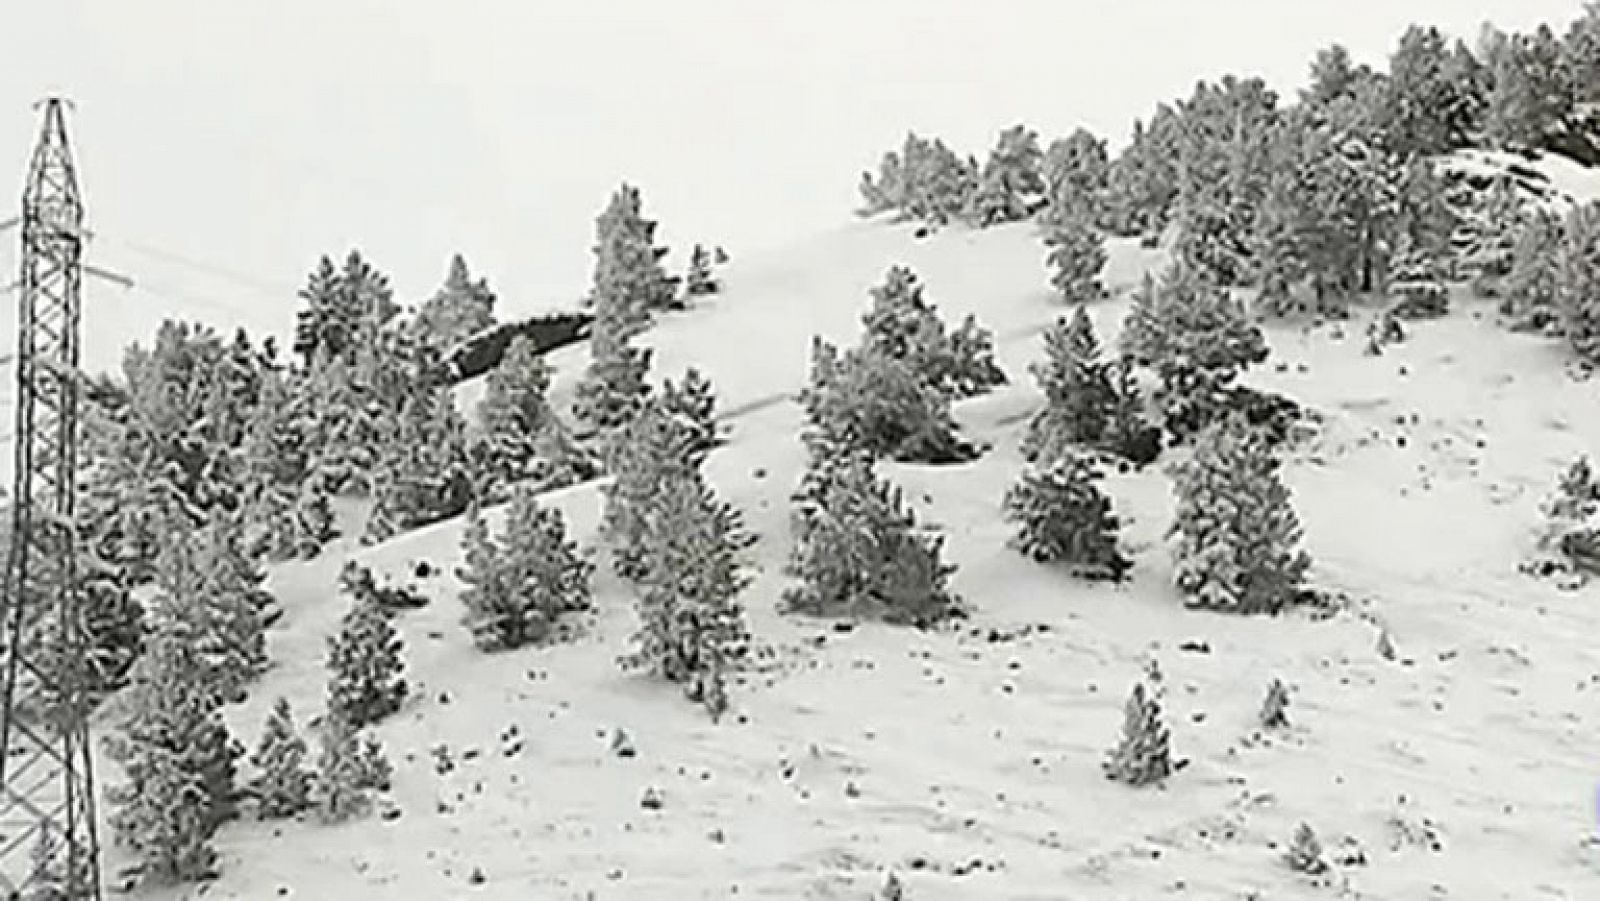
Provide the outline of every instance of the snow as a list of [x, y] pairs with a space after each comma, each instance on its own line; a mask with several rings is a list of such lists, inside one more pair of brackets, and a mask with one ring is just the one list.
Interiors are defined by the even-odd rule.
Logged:
[[[1495, 327], [1488, 305], [1465, 298], [1377, 358], [1363, 355], [1366, 309], [1340, 328], [1302, 324], [1269, 328], [1273, 356], [1248, 381], [1296, 397], [1325, 418], [1318, 433], [1285, 467], [1315, 562], [1312, 583], [1348, 599], [1334, 618], [1247, 619], [1185, 611], [1173, 589], [1164, 536], [1173, 503], [1163, 470], [1107, 478], [1136, 565], [1129, 585], [1079, 583], [1008, 550], [999, 501], [1021, 466], [1015, 447], [1039, 396], [1025, 367], [1042, 353], [1041, 329], [1066, 310], [1049, 292], [1039, 237], [1025, 225], [915, 239], [909, 226], [859, 220], [783, 250], [738, 257], [725, 269], [725, 291], [650, 331], [658, 378], [697, 364], [714, 382], [731, 438], [706, 471], [759, 535], [756, 581], [745, 595], [755, 633], [771, 651], [731, 694], [738, 718], [714, 725], [672, 687], [621, 672], [615, 661], [634, 625], [629, 592], [600, 567], [596, 618], [572, 644], [486, 656], [471, 647], [451, 575], [416, 580], [433, 603], [401, 617], [413, 699], [378, 729], [396, 766], [393, 821], [376, 817], [340, 826], [238, 822], [223, 829], [221, 878], [203, 891], [208, 899], [381, 897], [519, 899], [867, 898], [893, 869], [914, 899], [1331, 897], [1279, 860], [1298, 822], [1310, 822], [1332, 857], [1346, 835], [1359, 840], [1368, 864], [1335, 868], [1356, 898], [1592, 898], [1600, 895], [1593, 739], [1600, 722], [1597, 588], [1567, 595], [1516, 572], [1537, 521], [1537, 503], [1571, 455], [1600, 448], [1592, 385], [1569, 378], [1562, 347]], [[955, 467], [886, 466], [924, 522], [940, 526], [975, 618], [956, 632], [924, 633], [869, 623], [848, 631], [775, 613], [788, 546], [788, 501], [802, 461], [794, 396], [805, 380], [810, 335], [853, 342], [872, 287], [894, 263], [912, 266], [949, 322], [971, 311], [990, 329], [1013, 385], [956, 408], [967, 434], [993, 446], [978, 462]], [[349, 555], [402, 579], [424, 558], [448, 572], [460, 563], [460, 522], [445, 522], [366, 550], [341, 542], [316, 561], [277, 568], [271, 580], [287, 611], [269, 639], [276, 666], [229, 719], [251, 746], [276, 695], [291, 697], [301, 723], [320, 711], [325, 643], [342, 612], [333, 579]], [[1167, 676], [1173, 752], [1189, 763], [1161, 789], [1132, 789], [1104, 780], [1098, 763], [1116, 739], [1126, 695], [1153, 653]], [[1161, 253], [1114, 240], [1106, 278], [1115, 297], [1090, 311], [1103, 341], [1111, 343], [1131, 289]], [[592, 484], [551, 495], [582, 544], [593, 545], [600, 502]], [[1256, 713], [1274, 677], [1291, 686], [1290, 731], [1251, 741]], [[580, 345], [555, 354], [557, 396], [568, 395], [587, 353]], [[620, 726], [636, 740], [637, 758], [613, 757], [608, 738]], [[437, 775], [430, 748], [448, 745], [457, 769]], [[665, 795], [661, 810], [643, 810], [639, 797], [652, 786]], [[1399, 651], [1391, 662], [1375, 651], [1381, 629]], [[514, 723], [524, 738], [514, 754], [501, 738]], [[139, 897], [199, 897], [196, 888]]]

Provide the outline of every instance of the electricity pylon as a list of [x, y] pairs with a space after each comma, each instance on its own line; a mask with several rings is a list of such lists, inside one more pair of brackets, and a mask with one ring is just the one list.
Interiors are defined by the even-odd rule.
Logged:
[[14, 483], [11, 546], [0, 596], [0, 857], [0, 898], [101, 899], [96, 804], [89, 737], [84, 596], [79, 590], [76, 507], [79, 417], [83, 380], [80, 370], [80, 303], [84, 248], [83, 209], [64, 121], [65, 100], [43, 100], [43, 124], [27, 178], [21, 219], [22, 251], [18, 336]]

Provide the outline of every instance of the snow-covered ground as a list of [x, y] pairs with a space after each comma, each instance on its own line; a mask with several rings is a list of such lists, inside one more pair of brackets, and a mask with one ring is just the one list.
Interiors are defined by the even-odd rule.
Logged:
[[[1556, 469], [1577, 453], [1600, 449], [1592, 385], [1568, 378], [1561, 347], [1496, 328], [1485, 304], [1468, 300], [1376, 359], [1362, 354], [1366, 309], [1343, 327], [1272, 327], [1272, 358], [1250, 381], [1295, 397], [1323, 416], [1321, 432], [1286, 465], [1319, 586], [1348, 599], [1347, 611], [1328, 620], [1236, 618], [1185, 611], [1175, 593], [1164, 538], [1172, 502], [1162, 469], [1108, 479], [1137, 568], [1125, 587], [1083, 584], [1008, 551], [999, 498], [1020, 469], [1015, 443], [1040, 398], [1025, 367], [1041, 353], [1040, 328], [1065, 311], [1047, 289], [1040, 244], [1028, 225], [913, 239], [908, 227], [857, 221], [789, 249], [739, 258], [726, 270], [726, 293], [650, 332], [662, 376], [693, 362], [714, 379], [732, 438], [707, 469], [760, 535], [757, 580], [745, 595], [754, 630], [771, 651], [733, 692], [737, 716], [715, 726], [671, 687], [622, 673], [614, 662], [634, 624], [630, 594], [601, 568], [593, 625], [572, 644], [487, 656], [471, 648], [449, 575], [419, 581], [433, 603], [402, 618], [413, 699], [379, 730], [395, 764], [394, 817], [340, 825], [235, 823], [220, 835], [222, 879], [203, 890], [206, 898], [866, 899], [894, 869], [913, 900], [1341, 897], [1288, 870], [1278, 858], [1297, 821], [1310, 822], [1333, 857], [1358, 846], [1366, 864], [1338, 866], [1331, 882], [1364, 899], [1584, 899], [1600, 897], [1597, 733], [1600, 728], [1600, 593], [1563, 593], [1516, 572]], [[957, 408], [966, 432], [993, 448], [969, 466], [888, 466], [925, 522], [939, 525], [975, 618], [955, 632], [925, 633], [865, 623], [847, 631], [774, 613], [788, 547], [787, 502], [801, 466], [796, 405], [812, 333], [853, 341], [869, 290], [895, 262], [913, 266], [949, 322], [971, 311], [992, 329], [1012, 386]], [[343, 609], [332, 580], [348, 554], [402, 578], [423, 558], [451, 570], [459, 561], [459, 524], [451, 521], [364, 551], [339, 543], [320, 560], [276, 569], [271, 582], [289, 611], [269, 639], [277, 666], [229, 718], [249, 744], [274, 696], [290, 696], [303, 719], [321, 707], [323, 643]], [[1163, 789], [1135, 790], [1104, 780], [1098, 764], [1119, 730], [1125, 696], [1152, 654], [1167, 674], [1174, 753], [1190, 762]], [[1107, 278], [1117, 296], [1091, 312], [1104, 340], [1112, 340], [1132, 286], [1160, 254], [1114, 242]], [[1292, 731], [1252, 738], [1256, 712], [1273, 677], [1293, 686]], [[599, 497], [586, 486], [553, 496], [584, 543], [593, 545]], [[561, 395], [584, 360], [581, 347], [557, 354]], [[637, 757], [614, 757], [607, 742], [617, 727], [635, 738]], [[432, 749], [447, 746], [456, 769], [437, 774]], [[1375, 650], [1384, 629], [1399, 653], [1391, 662]], [[646, 788], [664, 793], [661, 810], [640, 807]]]

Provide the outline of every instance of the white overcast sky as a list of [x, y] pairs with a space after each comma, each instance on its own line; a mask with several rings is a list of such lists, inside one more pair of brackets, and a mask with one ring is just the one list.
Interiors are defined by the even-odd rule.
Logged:
[[[1082, 123], [1119, 142], [1135, 116], [1223, 71], [1261, 75], [1283, 90], [1297, 88], [1316, 47], [1342, 41], [1362, 60], [1381, 61], [1408, 22], [1427, 22], [1470, 38], [1485, 20], [1520, 30], [1548, 20], [1563, 29], [1582, 6], [1577, 0], [1040, 0], [653, 0], [646, 2], [259, 0], [53, 0], [9, 4], [0, 22], [7, 52], [0, 87], [0, 168], [20, 185], [36, 122], [31, 103], [54, 91], [77, 101], [71, 122], [92, 222], [104, 236], [94, 257], [143, 281], [145, 291], [91, 290], [86, 305], [89, 352], [97, 369], [164, 314], [282, 329], [290, 323], [290, 295], [318, 255], [359, 246], [391, 276], [401, 300], [412, 303], [434, 289], [455, 250], [490, 278], [510, 312], [568, 305], [586, 286], [593, 218], [619, 179], [638, 183], [667, 240], [723, 242], [736, 255], [841, 224], [854, 206], [857, 175], [910, 128], [943, 136], [963, 151], [982, 152], [999, 129], [1022, 120], [1051, 138]], [[232, 273], [212, 278], [147, 252], [173, 253]], [[9, 237], [0, 265], [13, 263]]]

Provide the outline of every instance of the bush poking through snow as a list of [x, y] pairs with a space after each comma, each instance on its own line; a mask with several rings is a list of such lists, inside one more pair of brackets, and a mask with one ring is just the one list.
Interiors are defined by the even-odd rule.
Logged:
[[1120, 581], [1132, 564], [1118, 549], [1119, 521], [1097, 483], [1103, 477], [1091, 459], [1068, 450], [1045, 469], [1025, 472], [1020, 481], [1009, 489], [1005, 498], [1005, 516], [1019, 527], [1011, 543], [1018, 551], [1039, 563], [1065, 563], [1074, 576], [1092, 580]]
[[1282, 681], [1275, 678], [1269, 686], [1259, 714], [1259, 722], [1262, 728], [1269, 730], [1285, 729], [1289, 726], [1287, 711], [1290, 701], [1288, 690]]
[[592, 564], [567, 535], [561, 511], [541, 504], [534, 489], [520, 485], [515, 491], [507, 511], [504, 538], [496, 542], [478, 510], [470, 510], [465, 537], [465, 566], [457, 575], [466, 586], [460, 597], [467, 610], [464, 622], [478, 647], [485, 650], [508, 650], [552, 640], [567, 615], [590, 609]]
[[1585, 455], [1574, 460], [1562, 474], [1555, 491], [1540, 504], [1546, 522], [1538, 539], [1536, 556], [1522, 568], [1537, 575], [1564, 573], [1576, 576], [1580, 582], [1600, 572], [1600, 483]]
[[1237, 412], [1207, 428], [1197, 439], [1192, 457], [1172, 466], [1177, 505], [1169, 535], [1177, 536], [1175, 577], [1188, 606], [1242, 614], [1275, 614], [1297, 598], [1310, 558], [1297, 548], [1302, 533], [1287, 490], [1278, 473], [1279, 465], [1262, 433]]
[[266, 722], [258, 748], [249, 761], [260, 773], [250, 784], [256, 803], [257, 816], [261, 819], [275, 819], [295, 816], [309, 806], [312, 774], [304, 767], [308, 747], [295, 726], [289, 701], [279, 696]]
[[1309, 823], [1301, 822], [1296, 828], [1290, 845], [1285, 855], [1285, 861], [1292, 870], [1309, 875], [1319, 875], [1327, 871], [1328, 866], [1324, 858], [1321, 844]]
[[816, 616], [876, 616], [893, 623], [930, 626], [962, 613], [960, 600], [947, 588], [954, 567], [942, 562], [942, 538], [920, 532], [899, 488], [878, 477], [870, 454], [812, 440], [809, 466], [795, 499], [795, 545], [786, 571], [799, 582], [784, 593], [785, 610]]
[[393, 623], [393, 614], [371, 598], [355, 599], [342, 621], [339, 634], [328, 639], [328, 665], [327, 706], [332, 715], [350, 723], [356, 728], [376, 722], [398, 710], [408, 693], [408, 685], [404, 678], [403, 642]]
[[1174, 771], [1169, 746], [1169, 735], [1163, 720], [1158, 690], [1147, 691], [1144, 682], [1136, 683], [1125, 707], [1125, 718], [1120, 741], [1101, 766], [1108, 779], [1137, 787], [1160, 783]]

